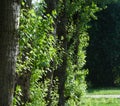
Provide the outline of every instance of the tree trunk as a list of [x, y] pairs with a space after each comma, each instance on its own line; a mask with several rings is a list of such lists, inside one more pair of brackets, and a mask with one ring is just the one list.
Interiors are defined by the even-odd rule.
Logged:
[[0, 3], [0, 106], [12, 106], [12, 102], [14, 90], [14, 83], [15, 75], [16, 59], [18, 47], [18, 38], [17, 31], [19, 26], [19, 22], [20, 4], [19, 0], [1, 0]]
[[49, 14], [51, 14], [54, 9], [56, 9], [57, 4], [57, 0], [45, 0], [45, 1], [47, 5], [46, 12]]
[[22, 95], [20, 96], [20, 100], [21, 100], [19, 104], [16, 105], [19, 106], [25, 106], [28, 101], [29, 103], [30, 99], [30, 83], [31, 73], [28, 69], [28, 72], [27, 70], [23, 72], [22, 75], [18, 77], [16, 85], [22, 86], [21, 87], [21, 91]]
[[64, 106], [65, 104], [65, 95], [64, 97], [65, 93], [64, 95], [65, 87], [66, 75], [67, 61], [67, 32], [66, 28], [67, 22], [66, 5], [66, 1], [64, 0], [63, 3], [64, 8], [62, 9], [60, 14], [58, 16], [57, 21], [58, 19], [57, 24], [57, 28], [56, 33], [57, 31], [58, 39], [60, 40], [61, 44], [61, 48], [65, 49], [64, 50], [64, 53], [62, 53], [62, 62], [60, 66], [59, 65], [57, 72], [58, 70], [58, 75], [57, 73], [59, 83], [58, 87], [59, 99], [58, 106]]
[[[50, 77], [51, 75], [50, 79], [51, 77], [51, 83], [49, 87], [49, 91], [47, 97], [48, 101], [50, 101], [48, 105], [49, 106], [51, 105], [51, 97], [50, 99], [51, 95], [50, 92], [52, 88], [51, 88], [53, 83], [52, 81], [55, 76], [59, 77], [58, 78], [59, 83], [58, 86], [58, 91], [59, 97], [58, 106], [64, 106], [65, 104], [65, 99], [64, 95], [65, 87], [66, 75], [67, 59], [67, 37], [66, 39], [67, 34], [66, 27], [67, 23], [66, 10], [66, 6], [65, 8], [66, 1], [64, 0], [63, 4], [64, 8], [62, 8], [60, 14], [57, 14], [57, 18], [55, 20], [54, 18], [55, 27], [54, 25], [55, 31], [55, 36], [59, 36], [58, 37], [57, 43], [59, 43], [60, 40], [61, 44], [60, 46], [62, 46], [60, 47], [64, 49], [64, 53], [62, 53], [62, 63], [61, 63], [59, 67], [58, 65], [58, 69], [53, 72], [51, 72]], [[59, 1], [60, 0], [45, 0], [45, 1], [47, 5], [46, 12], [50, 14], [51, 14], [54, 9], [58, 12], [57, 9], [59, 7], [57, 7], [59, 4], [58, 5]], [[63, 40], [60, 39], [64, 38], [63, 39]]]
[[[46, 98], [47, 104], [48, 102], [47, 106], [51, 106], [52, 102], [52, 98], [50, 97], [52, 97], [51, 92], [54, 91], [54, 70], [53, 67], [49, 73], [48, 71], [46, 76], [50, 79], [50, 82], [48, 86], [48, 90]], [[56, 9], [56, 5], [57, 1], [55, 0], [45, 0], [45, 1], [47, 5], [46, 9], [45, 7], [46, 13], [47, 14], [48, 14], [52, 15], [52, 11]], [[53, 33], [55, 37], [56, 35], [56, 22], [54, 18], [54, 25], [53, 23], [54, 30]], [[50, 62], [52, 63], [50, 63], [52, 68], [53, 66], [54, 68], [54, 61], [54, 60]]]

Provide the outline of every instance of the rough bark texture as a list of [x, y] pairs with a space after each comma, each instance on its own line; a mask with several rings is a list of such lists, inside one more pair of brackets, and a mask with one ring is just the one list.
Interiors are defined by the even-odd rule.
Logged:
[[1, 0], [0, 3], [0, 106], [12, 106], [12, 102], [14, 89], [14, 82], [15, 74], [15, 70], [16, 64], [15, 66], [16, 60], [16, 58], [18, 46], [18, 41], [17, 30], [19, 26], [19, 13], [20, 8], [19, 4], [21, 4], [16, 0]]

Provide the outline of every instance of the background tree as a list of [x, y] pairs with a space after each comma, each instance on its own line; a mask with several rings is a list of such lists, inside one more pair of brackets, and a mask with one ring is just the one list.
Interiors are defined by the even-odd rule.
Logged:
[[[17, 86], [17, 85], [21, 86], [21, 94], [20, 98], [22, 102], [21, 103], [23, 104], [18, 104], [21, 106], [30, 100], [30, 83], [31, 73], [30, 69], [23, 69], [22, 74], [18, 74], [16, 71], [16, 79], [15, 83], [16, 81], [15, 86], [15, 90]], [[25, 12], [28, 12], [31, 8], [32, 10], [32, 0], [22, 0], [21, 5], [21, 14], [25, 16], [24, 17], [28, 18], [27, 17], [27, 15], [26, 17]], [[26, 47], [22, 52], [23, 56], [22, 54], [22, 61], [24, 62], [26, 58], [27, 54], [28, 53], [32, 50], [31, 49], [30, 47]], [[21, 40], [21, 35], [20, 33], [20, 38], [19, 43]], [[22, 18], [20, 21], [20, 26], [21, 24], [21, 22]], [[24, 45], [24, 46], [28, 46], [26, 45], [28, 44]], [[28, 42], [30, 42], [29, 40]], [[21, 47], [21, 45], [19, 46]], [[21, 48], [19, 49], [21, 50]]]
[[[81, 105], [78, 102], [83, 93], [85, 89], [85, 84], [84, 78], [85, 78], [86, 71], [83, 71], [82, 67], [84, 66], [85, 62], [85, 50], [84, 50], [87, 45], [88, 38], [87, 36], [87, 32], [86, 32], [88, 28], [87, 24], [90, 20], [91, 17], [95, 17], [94, 14], [94, 13], [98, 11], [100, 9], [94, 3], [90, 2], [89, 3], [84, 1], [80, 2], [81, 1], [72, 1], [68, 0], [66, 1], [62, 0], [64, 1], [58, 1], [58, 3], [53, 3], [56, 4], [57, 4], [56, 9], [57, 14], [56, 21], [56, 36], [58, 37], [57, 42], [60, 46], [61, 50], [58, 50], [58, 54], [61, 54], [62, 56], [60, 58], [62, 62], [58, 64], [58, 67], [56, 71], [56, 75], [58, 78], [58, 88], [59, 100], [58, 105], [60, 106], [64, 106], [66, 102], [67, 103], [72, 101], [73, 103], [71, 104]], [[74, 96], [78, 97], [78, 101], [74, 102]], [[74, 81], [74, 84], [72, 83], [74, 86], [70, 85], [69, 81]], [[73, 89], [74, 95], [70, 95], [71, 89]], [[82, 88], [83, 87], [84, 89], [80, 90], [78, 90], [80, 88]], [[77, 86], [79, 88], [75, 90]], [[51, 10], [51, 7], [50, 9], [47, 10]], [[81, 82], [78, 81], [81, 80]], [[80, 5], [75, 5], [78, 4]], [[80, 6], [81, 4], [81, 8]]]
[[[47, 73], [47, 72], [51, 72], [52, 65], [51, 67], [50, 65], [51, 61], [56, 57], [56, 50], [54, 49], [55, 43], [55, 41], [52, 34], [53, 34], [53, 28], [52, 23], [53, 25], [53, 20], [51, 16], [48, 13], [46, 16], [43, 5], [44, 6], [45, 6], [43, 2], [42, 1], [43, 4], [40, 3], [40, 7], [36, 9], [36, 11], [33, 9], [25, 9], [21, 10], [20, 30], [20, 41], [19, 39], [20, 47], [20, 52], [18, 57], [17, 68], [18, 82], [15, 84], [17, 85], [16, 88], [14, 101], [14, 105], [21, 106], [27, 105], [30, 106], [36, 105], [45, 106], [46, 104], [45, 98], [48, 90], [47, 87], [49, 84], [49, 79], [45, 77]], [[44, 13], [45, 15], [45, 16], [43, 15]]]

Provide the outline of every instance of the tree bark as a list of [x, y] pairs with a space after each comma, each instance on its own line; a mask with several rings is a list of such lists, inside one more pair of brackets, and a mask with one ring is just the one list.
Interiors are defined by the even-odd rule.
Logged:
[[12, 102], [14, 90], [15, 71], [16, 63], [16, 59], [18, 47], [18, 38], [17, 31], [19, 26], [19, 22], [20, 4], [20, 0], [1, 0], [0, 3], [0, 106], [12, 106]]
[[51, 14], [54, 9], [56, 9], [57, 4], [57, 0], [45, 0], [45, 1], [47, 5], [46, 12], [49, 14]]
[[65, 104], [65, 93], [64, 95], [65, 87], [66, 75], [67, 61], [67, 32], [66, 28], [67, 22], [66, 5], [66, 1], [64, 0], [63, 0], [63, 4], [64, 8], [62, 9], [60, 14], [58, 16], [57, 21], [58, 19], [57, 24], [57, 30], [56, 30], [58, 37], [58, 39], [61, 43], [61, 48], [65, 49], [64, 50], [64, 53], [62, 53], [62, 62], [60, 66], [59, 65], [57, 72], [58, 70], [58, 75], [57, 73], [59, 83], [58, 88], [59, 99], [58, 106], [64, 106]]
[[19, 104], [16, 105], [19, 106], [25, 106], [27, 102], [30, 102], [30, 83], [31, 73], [28, 69], [28, 71], [27, 70], [23, 71], [23, 72], [21, 76], [18, 76], [17, 83], [15, 84], [21, 86], [21, 91], [22, 95], [20, 96], [20, 100], [21, 100]]
[[[64, 52], [62, 55], [61, 60], [62, 58], [62, 63], [57, 67], [59, 68], [50, 74], [51, 78], [50, 76], [51, 80], [51, 83], [49, 87], [49, 91], [47, 97], [48, 101], [50, 101], [48, 105], [49, 106], [51, 106], [51, 100], [50, 96], [51, 98], [50, 90], [51, 92], [53, 82], [52, 81], [55, 76], [59, 77], [58, 78], [58, 91], [59, 97], [58, 106], [64, 106], [65, 104], [65, 99], [64, 95], [65, 87], [66, 75], [67, 59], [67, 36], [66, 38], [67, 34], [66, 27], [67, 23], [66, 8], [65, 6], [66, 2], [65, 0], [64, 1], [63, 3], [64, 7], [58, 15], [57, 13], [57, 17], [58, 18], [54, 19], [55, 26], [54, 26], [56, 34], [55, 32], [55, 36], [59, 36], [58, 37], [57, 43], [59, 43], [60, 40], [61, 44], [60, 47], [64, 49]], [[60, 0], [56, 1], [58, 0], [45, 0], [45, 1], [47, 5], [46, 12], [50, 14], [51, 14], [53, 10], [56, 10], [58, 13], [57, 9], [59, 4], [58, 5], [59, 1]], [[64, 38], [63, 39], [63, 40], [60, 39]], [[63, 51], [59, 51], [62, 52], [63, 52]]]

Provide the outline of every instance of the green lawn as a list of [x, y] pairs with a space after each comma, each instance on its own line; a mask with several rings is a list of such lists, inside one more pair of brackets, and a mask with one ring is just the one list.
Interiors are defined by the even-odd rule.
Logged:
[[120, 88], [98, 88], [94, 89], [89, 89], [87, 90], [87, 94], [97, 95], [96, 94], [98, 95], [103, 94], [111, 94], [116, 95], [114, 94], [120, 95]]
[[120, 99], [111, 98], [107, 99], [109, 98], [89, 98], [85, 99], [85, 97], [83, 101], [86, 102], [81, 105], [82, 106], [120, 106]]
[[[114, 98], [83, 98], [83, 104], [80, 106], [120, 106], [120, 99]], [[87, 95], [98, 95], [103, 94], [101, 95], [105, 94], [110, 95], [108, 94], [114, 95], [115, 94], [119, 95], [120, 93], [120, 88], [98, 88], [96, 89], [90, 89], [87, 91]]]

